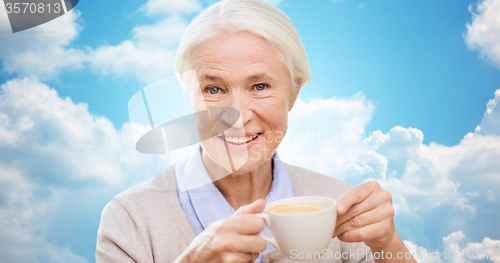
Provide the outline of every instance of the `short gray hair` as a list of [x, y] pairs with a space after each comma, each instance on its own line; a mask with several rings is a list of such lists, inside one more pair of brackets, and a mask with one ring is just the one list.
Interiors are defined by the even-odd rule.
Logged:
[[224, 0], [211, 6], [199, 14], [190, 24], [187, 28], [179, 45], [176, 56], [174, 66], [175, 73], [181, 73], [192, 69], [192, 57], [195, 49], [208, 40], [220, 32], [227, 32], [231, 33], [242, 32], [248, 32], [261, 37], [271, 44], [271, 45], [281, 53], [283, 61], [288, 68], [294, 84], [294, 91], [298, 91], [299, 88], [308, 84], [310, 80], [310, 73], [306, 53], [298, 34], [295, 28], [287, 16], [274, 6], [261, 0]]

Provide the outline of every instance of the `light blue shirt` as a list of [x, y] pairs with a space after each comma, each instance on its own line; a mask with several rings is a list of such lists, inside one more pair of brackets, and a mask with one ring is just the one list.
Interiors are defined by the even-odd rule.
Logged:
[[[201, 153], [201, 147], [188, 158], [175, 164], [175, 173], [180, 204], [195, 235], [199, 234], [212, 223], [222, 219], [231, 217], [235, 211], [229, 204], [220, 191], [216, 188], [207, 172], [202, 160]], [[295, 196], [295, 191], [288, 172], [286, 168], [276, 153], [273, 156], [273, 180], [269, 194], [265, 198], [265, 204], [278, 200]], [[272, 237], [267, 227], [260, 233], [265, 236]], [[254, 262], [262, 263], [262, 252]], [[274, 249], [274, 246], [268, 243], [265, 251]]]

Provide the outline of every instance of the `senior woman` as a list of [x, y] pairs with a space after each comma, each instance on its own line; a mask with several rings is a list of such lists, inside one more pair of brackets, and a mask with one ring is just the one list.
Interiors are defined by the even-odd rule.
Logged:
[[[187, 159], [174, 165], [155, 177], [118, 195], [104, 208], [98, 233], [96, 253], [97, 262], [287, 262], [283, 255], [257, 234], [270, 235], [262, 219], [254, 214], [262, 212], [267, 202], [300, 195], [325, 195], [338, 200], [336, 229], [328, 248], [332, 253], [341, 252], [342, 257], [317, 259], [313, 262], [386, 262], [415, 261], [396, 257], [408, 251], [396, 231], [393, 218], [392, 196], [375, 182], [364, 183], [354, 188], [347, 183], [282, 162], [275, 151], [287, 130], [287, 114], [292, 109], [300, 88], [309, 83], [309, 72], [306, 54], [296, 31], [287, 17], [275, 7], [259, 0], [226, 0], [213, 5], [197, 16], [188, 27], [179, 46], [174, 67], [186, 83], [187, 72], [194, 72], [197, 79], [196, 85], [184, 85], [195, 111], [217, 107], [235, 108], [240, 112], [238, 121], [227, 130], [202, 143], [202, 147]], [[197, 187], [192, 186], [193, 182], [207, 180], [212, 183]], [[365, 251], [379, 252], [379, 259], [367, 256]]]

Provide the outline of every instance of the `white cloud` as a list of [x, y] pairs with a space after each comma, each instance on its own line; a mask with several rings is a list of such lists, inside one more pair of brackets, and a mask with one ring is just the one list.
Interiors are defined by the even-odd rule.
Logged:
[[[123, 184], [129, 172], [129, 168], [138, 166], [150, 158], [136, 152], [134, 147], [129, 125], [125, 124], [120, 130], [115, 129], [111, 121], [101, 116], [96, 116], [89, 113], [87, 104], [83, 103], [74, 104], [70, 98], [60, 98], [55, 90], [50, 88], [33, 77], [19, 79], [14, 79], [1, 85], [0, 100], [0, 114], [3, 120], [0, 124], [0, 152], [5, 153], [0, 160], [0, 164], [15, 170], [35, 181], [42, 181], [65, 185], [84, 182], [95, 182], [99, 184], [116, 185]], [[157, 168], [164, 164], [158, 163]]]
[[185, 13], [191, 13], [196, 12], [201, 10], [201, 6], [198, 0], [185, 0], [181, 1], [175, 0], [150, 0], [142, 6], [141, 10], [145, 11], [147, 15], [151, 16], [160, 14], [165, 15]]
[[48, 198], [41, 200], [35, 196], [37, 191], [43, 191], [44, 189], [30, 181], [17, 171], [0, 167], [0, 180], [2, 187], [0, 191], [1, 196], [5, 199], [0, 208], [0, 254], [3, 262], [57, 262], [61, 263], [70, 262], [80, 263], [89, 262], [84, 258], [74, 253], [67, 247], [62, 247], [46, 241], [43, 236], [47, 223], [47, 216], [55, 207], [58, 201], [57, 195], [53, 194]]
[[[480, 134], [484, 135], [489, 134], [493, 134], [500, 135], [500, 88], [495, 93], [495, 98], [490, 100], [487, 104], [487, 109], [482, 120], [480, 124], [476, 127], [475, 134]], [[468, 135], [471, 136], [473, 135]]]
[[500, 240], [494, 240], [488, 237], [484, 238], [481, 243], [470, 242], [466, 243], [467, 238], [462, 231], [457, 231], [449, 234], [449, 235], [442, 238], [443, 244], [443, 249], [439, 249], [438, 254], [436, 249], [426, 249], [406, 240], [404, 242], [409, 251], [413, 254], [419, 263], [423, 263], [432, 262], [432, 263], [443, 262], [464, 263], [477, 261], [499, 263], [500, 261]]
[[9, 73], [17, 72], [23, 74], [32, 75], [36, 75], [42, 78], [50, 78], [55, 76], [60, 71], [64, 69], [76, 69], [81, 68], [85, 60], [85, 52], [70, 47], [71, 42], [77, 37], [82, 28], [80, 17], [80, 12], [74, 9], [60, 17], [37, 27], [13, 34], [7, 32], [12, 32], [3, 1], [4, 0], [0, 0], [0, 42], [0, 57], [3, 61], [3, 70]]
[[[500, 240], [495, 240], [485, 236], [481, 243], [471, 242], [467, 243], [466, 246], [460, 247], [461, 250], [465, 249], [468, 255], [465, 256], [466, 259], [470, 258], [476, 260], [488, 260], [492, 262], [500, 263]], [[464, 238], [465, 240], [465, 235]]]
[[[44, 180], [76, 181], [90, 179], [117, 183], [121, 181], [121, 175], [115, 160], [109, 156], [107, 151], [121, 146], [118, 140], [118, 134], [110, 121], [104, 118], [90, 115], [86, 104], [75, 104], [68, 98], [63, 100], [58, 97], [56, 91], [41, 83], [35, 78], [25, 78], [17, 80], [11, 80], [1, 86], [0, 109], [4, 120], [2, 129], [3, 133], [0, 137], [4, 139], [0, 145], [0, 150], [10, 153], [1, 160], [7, 164], [6, 157], [13, 163], [19, 162], [27, 156], [39, 156], [39, 159], [30, 161], [31, 165], [26, 163], [19, 163], [17, 168], [32, 176], [38, 176]], [[84, 170], [72, 170], [74, 166], [87, 168]], [[101, 160], [110, 160], [101, 164]], [[35, 162], [44, 162], [44, 166]], [[59, 166], [58, 170], [54, 170], [54, 166]], [[46, 168], [40, 170], [40, 166]]]
[[104, 45], [97, 47], [88, 47], [84, 50], [71, 48], [71, 44], [78, 36], [83, 28], [79, 10], [74, 9], [60, 17], [37, 27], [14, 34], [5, 33], [11, 30], [6, 11], [4, 5], [0, 3], [0, 31], [3, 31], [0, 38], [0, 57], [3, 61], [3, 70], [9, 73], [19, 73], [25, 75], [35, 75], [42, 79], [54, 78], [63, 70], [81, 69], [88, 66], [93, 70], [100, 73], [117, 77], [131, 77], [146, 83], [150, 83], [172, 74], [173, 61], [176, 47], [187, 25], [187, 21], [178, 15], [199, 11], [200, 7], [197, 1], [164, 1], [150, 0], [145, 5], [147, 15], [166, 14], [171, 16], [159, 20], [153, 24], [136, 26], [132, 31], [132, 38], [124, 41], [117, 45]]
[[102, 72], [103, 74], [121, 77], [131, 76], [146, 83], [151, 83], [172, 74], [172, 69], [176, 46], [180, 40], [187, 25], [187, 23], [184, 19], [173, 17], [161, 21], [153, 25], [141, 26], [133, 28], [133, 35], [131, 40], [126, 40], [116, 46], [110, 45], [105, 45], [97, 48], [89, 52], [89, 60], [92, 69]]
[[410, 257], [414, 258], [418, 263], [436, 263], [441, 262], [440, 258], [437, 255], [436, 251], [430, 251], [430, 250], [423, 247], [421, 247], [409, 241], [405, 240], [403, 241], [407, 248], [409, 252], [409, 254], [405, 254], [401, 256], [405, 257], [409, 259]]
[[[500, 188], [500, 162], [500, 136], [484, 136], [478, 135], [472, 138], [466, 137], [456, 146], [449, 147], [433, 143], [429, 145], [423, 145], [421, 140], [409, 147], [400, 147], [384, 143], [377, 143], [371, 149], [388, 158], [388, 175], [386, 179], [375, 176], [396, 198], [395, 204], [404, 211], [411, 213], [421, 210], [431, 210], [446, 205], [453, 206], [465, 211], [470, 211], [473, 215], [476, 210], [474, 203], [484, 201], [493, 201], [490, 192]], [[394, 129], [404, 132], [410, 129], [399, 128], [393, 128], [387, 136], [391, 139], [411, 143], [411, 138], [404, 139], [400, 136], [394, 134]], [[373, 136], [365, 140], [365, 142], [371, 140]]]
[[186, 20], [182, 18], [183, 14], [193, 13], [201, 10], [201, 4], [196, 0], [179, 1], [171, 0], [148, 0], [139, 10], [144, 12], [148, 16], [157, 16], [164, 17], [153, 24], [138, 26], [132, 30], [132, 38], [124, 41], [117, 45], [104, 45], [93, 49], [89, 49], [88, 56], [91, 69], [106, 75], [111, 75], [117, 77], [132, 77], [144, 83], [152, 83], [172, 74], [173, 60], [174, 60], [176, 48], [188, 24]]
[[477, 4], [476, 12], [473, 11], [473, 6], [469, 5], [469, 10], [472, 14], [472, 23], [467, 23], [467, 32], [465, 35], [465, 42], [469, 48], [479, 51], [480, 56], [486, 59], [495, 65], [500, 68], [500, 1], [494, 0], [485, 0]]
[[371, 119], [374, 108], [373, 104], [365, 99], [364, 95], [359, 93], [350, 98], [332, 98], [324, 100], [318, 98], [305, 102], [298, 99], [289, 115], [288, 130], [284, 140], [280, 145], [278, 151], [284, 161], [300, 166], [314, 168], [314, 170], [340, 178], [344, 178], [343, 169], [365, 152], [359, 152], [356, 145], [364, 135], [365, 127]]
[[[117, 130], [107, 118], [90, 114], [87, 105], [82, 103], [75, 104], [68, 98], [60, 98], [55, 90], [33, 78], [26, 78], [10, 80], [0, 86], [0, 257], [8, 262], [87, 262], [87, 259], [75, 253], [69, 245], [79, 240], [69, 238], [77, 228], [64, 233], [64, 245], [50, 240], [59, 234], [61, 226], [52, 226], [55, 219], [67, 223], [71, 220], [76, 221], [81, 228], [88, 219], [89, 214], [98, 214], [103, 206], [112, 196], [136, 183], [151, 177], [168, 166], [165, 156], [155, 156], [140, 154], [135, 149], [128, 124]], [[89, 240], [95, 240], [95, 232], [88, 232]], [[95, 224], [87, 227], [94, 231]]]
[[[460, 209], [474, 213], [476, 209], [470, 201], [474, 199], [483, 200], [491, 200], [491, 196], [488, 191], [500, 188], [500, 179], [499, 175], [500, 163], [496, 160], [500, 160], [500, 136], [487, 136], [477, 135], [473, 137], [466, 137], [457, 145], [450, 147], [432, 143], [428, 145], [422, 144], [423, 136], [422, 132], [416, 129], [409, 128], [395, 127], [387, 135], [377, 132], [362, 142], [367, 152], [373, 151], [387, 158], [387, 171], [385, 179], [383, 174], [373, 174], [373, 178], [378, 180], [396, 197], [395, 204], [407, 212], [432, 209], [446, 205], [454, 206]], [[380, 163], [373, 162], [368, 165], [380, 165]]]

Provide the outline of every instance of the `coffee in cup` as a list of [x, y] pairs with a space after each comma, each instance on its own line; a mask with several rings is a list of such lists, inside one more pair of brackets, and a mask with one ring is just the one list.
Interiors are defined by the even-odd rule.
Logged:
[[263, 218], [270, 231], [273, 238], [269, 238], [261, 235], [266, 241], [272, 244], [282, 253], [290, 259], [298, 259], [293, 256], [300, 252], [314, 254], [320, 253], [327, 248], [332, 239], [336, 223], [336, 202], [334, 198], [319, 196], [299, 196], [280, 200], [267, 204], [264, 212], [256, 215]]
[[295, 213], [304, 213], [313, 212], [325, 209], [329, 207], [331, 205], [326, 204], [306, 203], [303, 203], [299, 204], [287, 204], [279, 205], [272, 207], [268, 209], [269, 212], [282, 213], [290, 214]]

